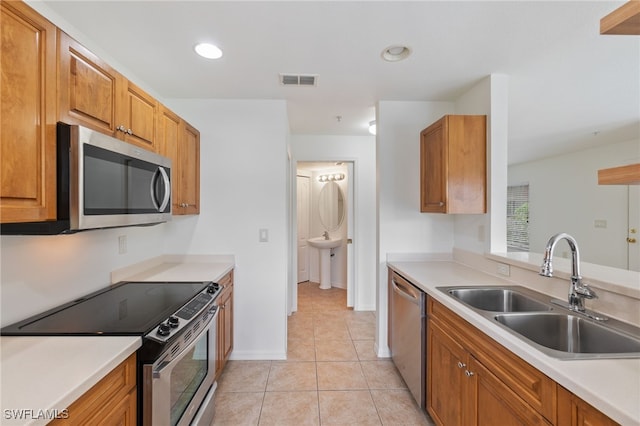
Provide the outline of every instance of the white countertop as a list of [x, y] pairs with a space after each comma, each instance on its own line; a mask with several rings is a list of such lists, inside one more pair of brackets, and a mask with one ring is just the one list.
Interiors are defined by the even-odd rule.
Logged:
[[77, 399], [133, 353], [141, 346], [141, 337], [130, 336], [120, 337], [94, 336], [52, 337], [14, 337], [2, 336], [0, 340], [0, 366], [1, 400], [0, 425], [43, 425], [52, 420], [49, 416], [56, 410], [60, 412], [66, 409]]
[[551, 358], [464, 305], [435, 288], [442, 286], [503, 285], [515, 285], [510, 282], [451, 261], [390, 261], [388, 265], [438, 301], [452, 310], [486, 334], [566, 388], [610, 417], [623, 425], [640, 425], [640, 359], [561, 360]]
[[[15, 337], [2, 336], [0, 342], [0, 425], [43, 425], [50, 421], [56, 410], [60, 413], [139, 348], [142, 342], [141, 337], [83, 336], [61, 337], [21, 336]], [[192, 256], [166, 255], [112, 272], [112, 282], [127, 281], [217, 281], [235, 267], [233, 256], [200, 255]]]

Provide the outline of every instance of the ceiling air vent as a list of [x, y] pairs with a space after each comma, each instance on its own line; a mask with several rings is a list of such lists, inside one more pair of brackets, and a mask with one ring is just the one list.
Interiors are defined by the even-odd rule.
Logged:
[[317, 86], [317, 75], [309, 74], [305, 75], [293, 74], [280, 74], [280, 84], [287, 86]]

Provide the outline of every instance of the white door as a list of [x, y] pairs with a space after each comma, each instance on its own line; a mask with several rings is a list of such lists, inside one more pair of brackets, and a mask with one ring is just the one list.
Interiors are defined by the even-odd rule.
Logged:
[[628, 269], [634, 271], [640, 271], [640, 185], [628, 185], [629, 197], [628, 196], [629, 205], [628, 228], [627, 236], [628, 250]]
[[309, 279], [309, 249], [307, 241], [309, 237], [310, 221], [310, 178], [305, 176], [297, 176], [296, 180], [297, 186], [297, 230], [298, 240], [297, 245], [298, 283], [308, 281]]

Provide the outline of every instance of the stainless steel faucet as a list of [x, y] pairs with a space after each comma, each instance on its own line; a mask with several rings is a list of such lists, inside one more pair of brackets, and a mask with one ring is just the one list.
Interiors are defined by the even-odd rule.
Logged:
[[597, 298], [596, 294], [587, 284], [582, 282], [582, 278], [580, 274], [580, 270], [579, 249], [576, 240], [571, 236], [565, 233], [559, 233], [550, 238], [545, 248], [543, 261], [540, 272], [540, 275], [547, 277], [553, 277], [552, 257], [556, 245], [561, 239], [565, 239], [568, 243], [572, 253], [572, 262], [571, 283], [568, 296], [568, 308], [573, 311], [585, 313], [584, 299], [590, 299]]
[[329, 240], [330, 239], [328, 231], [325, 230], [323, 234], [323, 236], [325, 240]]

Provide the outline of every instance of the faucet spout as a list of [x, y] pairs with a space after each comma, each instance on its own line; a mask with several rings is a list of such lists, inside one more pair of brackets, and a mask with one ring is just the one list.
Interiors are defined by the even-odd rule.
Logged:
[[329, 240], [330, 239], [328, 231], [325, 230], [323, 234], [323, 236], [325, 240]]
[[553, 277], [553, 272], [552, 259], [554, 250], [557, 243], [563, 239], [567, 241], [572, 253], [572, 262], [571, 283], [568, 296], [569, 308], [574, 311], [585, 312], [584, 299], [590, 299], [597, 298], [596, 293], [583, 282], [580, 272], [580, 258], [578, 245], [575, 239], [571, 235], [564, 233], [560, 233], [551, 237], [547, 243], [544, 252], [543, 262], [540, 271], [540, 275], [547, 277]]

